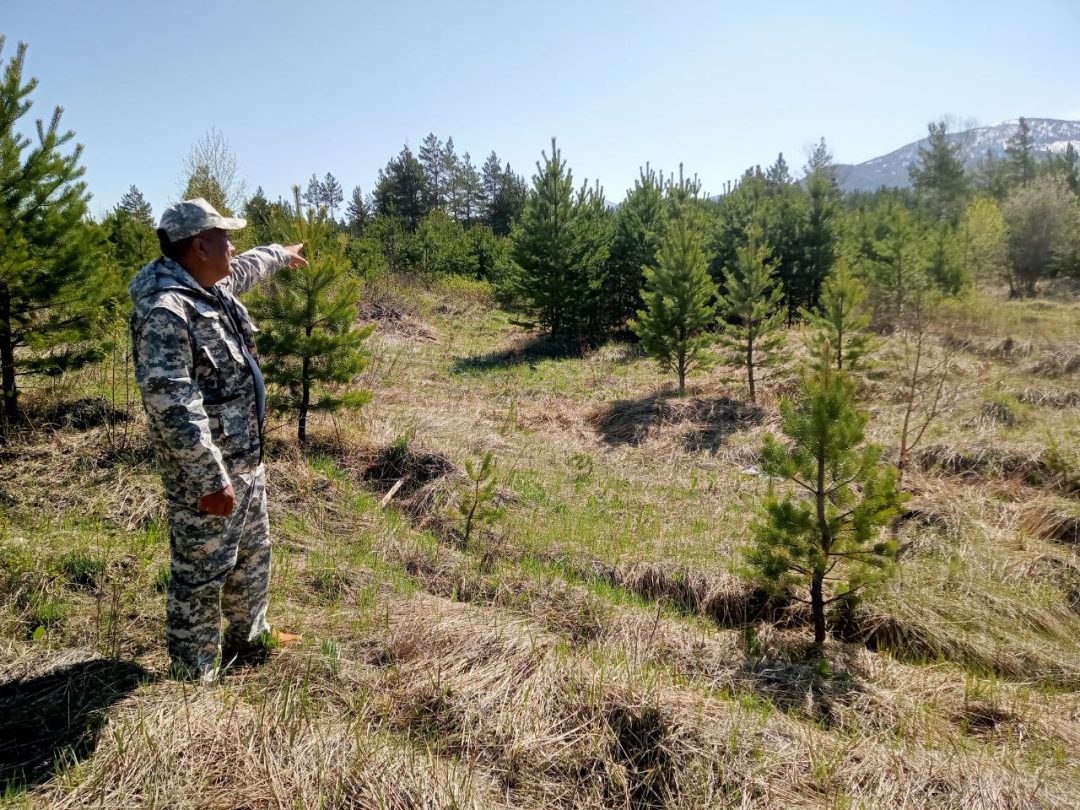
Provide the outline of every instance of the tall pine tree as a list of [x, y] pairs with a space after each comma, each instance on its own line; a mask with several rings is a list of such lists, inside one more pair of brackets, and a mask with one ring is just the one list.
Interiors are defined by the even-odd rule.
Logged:
[[[4, 403], [0, 415], [0, 441], [19, 416], [17, 376], [35, 373], [57, 373], [100, 357], [100, 348], [93, 339], [106, 302], [120, 296], [119, 278], [102, 260], [103, 247], [98, 230], [85, 221], [88, 197], [80, 163], [82, 147], [73, 143], [74, 133], [61, 130], [62, 109], [57, 106], [47, 122], [38, 121], [36, 143], [17, 130], [18, 122], [31, 108], [30, 96], [38, 85], [36, 79], [23, 80], [26, 46], [20, 43], [15, 54], [4, 66], [0, 80], [0, 379]], [[0, 57], [3, 53], [4, 38], [0, 36]]]
[[1007, 161], [995, 156], [992, 149], [988, 147], [984, 155], [977, 160], [972, 170], [971, 177], [971, 184], [974, 190], [1000, 201], [1005, 197], [1009, 189], [1009, 180], [1008, 176], [1010, 171]]
[[1080, 196], [1080, 158], [1072, 141], [1067, 143], [1065, 151], [1054, 159], [1054, 167], [1064, 178], [1070, 190], [1076, 195]]
[[134, 272], [159, 255], [159, 244], [155, 231], [151, 207], [137, 187], [132, 184], [117, 205], [101, 222], [110, 247], [111, 259], [118, 267], [120, 277], [124, 279], [130, 278]]
[[472, 161], [469, 152], [464, 152], [459, 167], [459, 176], [456, 184], [457, 190], [455, 217], [468, 228], [479, 216], [481, 212], [483, 190], [481, 177]]
[[669, 176], [664, 189], [664, 203], [668, 219], [672, 220], [684, 214], [689, 217], [694, 228], [706, 231], [709, 224], [701, 194], [702, 183], [696, 174], [691, 177], [685, 174], [683, 164], [679, 163], [678, 180], [673, 174]]
[[122, 197], [117, 207], [139, 222], [152, 228], [155, 224], [152, 213], [152, 208], [136, 185], [131, 185], [128, 191]]
[[369, 206], [363, 195], [361, 188], [357, 185], [351, 193], [349, 202], [346, 209], [347, 224], [352, 235], [359, 237], [363, 235], [371, 217]]
[[803, 280], [800, 276], [803, 269], [810, 269], [803, 261], [803, 238], [807, 216], [805, 195], [799, 185], [795, 184], [781, 153], [774, 164], [767, 169], [764, 176], [765, 198], [755, 213], [755, 221], [762, 226], [762, 234], [769, 246], [783, 290], [788, 322], [792, 323], [800, 306], [812, 305], [820, 280]]
[[615, 216], [607, 204], [602, 186], [597, 180], [591, 187], [586, 182], [577, 194], [579, 249], [580, 255], [590, 257], [589, 262], [595, 261], [590, 270], [586, 299], [581, 302], [583, 320], [582, 335], [596, 342], [608, 330], [610, 323], [607, 317], [606, 301], [609, 282], [607, 274], [609, 253], [615, 226]]
[[766, 185], [771, 189], [778, 189], [792, 184], [794, 181], [787, 163], [782, 152], [778, 154], [776, 162], [766, 170], [765, 177]]
[[[131, 186], [116, 207], [105, 216], [101, 224], [106, 240], [106, 260], [117, 280], [125, 281], [133, 277], [137, 271], [160, 255], [159, 243], [155, 230], [149, 205], [135, 186]], [[103, 339], [102, 348], [111, 350], [113, 379], [115, 387], [115, 373], [120, 364], [120, 357], [125, 365], [130, 358], [127, 323], [130, 306], [130, 297], [118, 295], [104, 307], [102, 315]]]
[[833, 266], [837, 252], [842, 219], [841, 195], [837, 185], [830, 155], [822, 139], [813, 151], [806, 166], [806, 212], [800, 235], [800, 250], [797, 259], [797, 271], [787, 285], [786, 293], [791, 304], [808, 309], [818, 304], [821, 287]]
[[300, 198], [309, 209], [317, 211], [321, 207], [326, 207], [325, 199], [324, 186], [314, 172], [309, 179], [306, 188]]
[[108, 243], [111, 262], [116, 266], [120, 278], [130, 279], [138, 269], [159, 256], [159, 244], [154, 228], [138, 215], [125, 208], [122, 200], [101, 222]]
[[380, 170], [374, 194], [374, 211], [377, 216], [398, 217], [407, 231], [415, 231], [428, 211], [427, 202], [426, 180], [423, 167], [406, 144], [397, 157], [391, 159], [385, 168]]
[[524, 178], [513, 171], [509, 163], [506, 163], [499, 180], [495, 196], [490, 201], [487, 216], [487, 223], [495, 235], [504, 237], [510, 234], [512, 225], [521, 218], [528, 195], [528, 185]]
[[1022, 115], [1019, 119], [1017, 131], [1008, 139], [1005, 150], [1007, 162], [1010, 170], [1012, 182], [1022, 186], [1027, 186], [1034, 180], [1036, 172], [1036, 160], [1034, 150], [1034, 139], [1031, 133], [1030, 126]]
[[816, 175], [822, 178], [835, 188], [837, 187], [836, 171], [832, 155], [823, 136], [811, 151], [804, 169], [804, 173], [808, 179]]
[[766, 186], [764, 177], [759, 168], [744, 173], [735, 186], [720, 201], [710, 242], [711, 257], [710, 270], [717, 283], [723, 283], [725, 269], [734, 265], [737, 261], [738, 247], [745, 245], [748, 229], [755, 223], [760, 225], [761, 211], [766, 201]]
[[574, 193], [572, 175], [553, 138], [551, 157], [543, 153], [520, 222], [513, 232], [512, 258], [517, 268], [514, 284], [519, 306], [540, 326], [547, 329], [555, 340], [579, 339], [587, 334], [590, 319], [589, 304], [593, 299], [598, 277], [607, 254], [607, 245], [596, 238], [596, 217], [586, 208], [590, 203], [588, 196]]
[[258, 245], [268, 244], [274, 241], [276, 234], [273, 222], [274, 212], [274, 205], [267, 199], [261, 186], [259, 186], [251, 198], [246, 201], [244, 209], [244, 216], [248, 222], [246, 230], [250, 232], [253, 244]]
[[332, 221], [336, 221], [336, 211], [344, 199], [344, 195], [343, 190], [338, 180], [328, 171], [322, 182], [322, 203], [328, 210], [329, 216]]
[[460, 170], [460, 159], [456, 153], [453, 138], [449, 136], [441, 151], [440, 158], [441, 171], [443, 179], [443, 187], [442, 204], [448, 212], [452, 213], [458, 210], [458, 201]]
[[646, 164], [616, 213], [615, 230], [609, 256], [604, 300], [605, 320], [613, 327], [621, 326], [633, 315], [639, 303], [644, 282], [645, 267], [654, 265], [660, 243], [664, 235], [664, 207], [661, 181], [657, 173]]
[[761, 370], [779, 365], [782, 359], [779, 350], [785, 341], [784, 329], [783, 286], [776, 277], [776, 263], [771, 260], [771, 250], [762, 238], [760, 228], [753, 224], [748, 230], [745, 245], [737, 249], [737, 262], [725, 271], [725, 291], [720, 300], [720, 308], [725, 320], [721, 324], [720, 344], [727, 350], [727, 362], [745, 369], [751, 403], [756, 403], [756, 387], [763, 377]]
[[708, 330], [716, 320], [716, 287], [709, 274], [707, 261], [702, 249], [703, 235], [695, 229], [690, 215], [684, 211], [668, 224], [654, 264], [644, 269], [645, 287], [640, 293], [646, 307], [630, 323], [630, 327], [639, 337], [647, 353], [658, 361], [663, 370], [677, 374], [680, 396], [685, 395], [685, 378], [690, 371], [708, 366], [710, 359], [705, 350], [714, 341]]
[[502, 170], [500, 160], [493, 150], [486, 159], [481, 169], [481, 190], [484, 219], [490, 226], [492, 206], [498, 195], [502, 184]]
[[[762, 237], [769, 244], [778, 279], [782, 282], [787, 319], [792, 322], [800, 306], [809, 307], [816, 304], [816, 296], [828, 268], [819, 262], [830, 253], [832, 224], [827, 220], [835, 213], [830, 192], [823, 193], [818, 200], [818, 231], [810, 232], [807, 225], [810, 215], [807, 197], [800, 186], [790, 181], [790, 171], [781, 155], [765, 173], [757, 166], [745, 172], [735, 189], [722, 199], [715, 222], [712, 244], [715, 252], [711, 268], [715, 278], [722, 283], [724, 270], [738, 262], [737, 249], [746, 245], [748, 231], [752, 224], [760, 228]], [[817, 240], [815, 262], [807, 261], [811, 240]]]
[[918, 147], [916, 160], [908, 166], [908, 173], [920, 201], [933, 218], [955, 222], [963, 211], [968, 191], [968, 181], [965, 171], [961, 144], [949, 140], [945, 121], [937, 123], [931, 122], [928, 126], [929, 133], [927, 145]]
[[433, 133], [429, 133], [422, 142], [418, 152], [418, 159], [423, 168], [425, 183], [425, 193], [429, 210], [441, 207], [445, 204], [446, 190], [446, 179], [443, 167], [444, 144]]

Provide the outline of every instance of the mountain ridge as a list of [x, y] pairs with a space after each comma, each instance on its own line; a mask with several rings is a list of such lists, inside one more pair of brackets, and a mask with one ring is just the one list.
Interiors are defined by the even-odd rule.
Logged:
[[[908, 166], [917, 158], [919, 147], [927, 144], [929, 138], [924, 138], [858, 164], [836, 164], [836, 177], [844, 191], [873, 191], [883, 186], [909, 188]], [[994, 125], [971, 128], [963, 131], [950, 133], [946, 136], [952, 143], [961, 143], [961, 155], [969, 169], [989, 153], [995, 158], [1003, 155], [1007, 141], [1018, 129], [1020, 119], [1012, 119]], [[1035, 152], [1042, 154], [1063, 152], [1069, 142], [1080, 150], [1080, 121], [1045, 118], [1026, 118], [1034, 143]]]

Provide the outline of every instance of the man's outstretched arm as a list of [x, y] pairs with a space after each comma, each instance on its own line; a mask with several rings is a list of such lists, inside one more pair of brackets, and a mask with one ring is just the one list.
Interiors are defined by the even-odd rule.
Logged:
[[285, 246], [274, 244], [251, 249], [232, 259], [230, 275], [218, 283], [234, 295], [239, 295], [265, 280], [283, 268], [308, 264], [300, 254], [303, 244]]

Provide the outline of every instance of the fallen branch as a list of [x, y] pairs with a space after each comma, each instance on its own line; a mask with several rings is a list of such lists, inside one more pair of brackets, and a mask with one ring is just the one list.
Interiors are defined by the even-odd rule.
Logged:
[[409, 477], [407, 476], [397, 480], [395, 484], [391, 488], [383, 497], [379, 504], [379, 508], [385, 508], [407, 479]]

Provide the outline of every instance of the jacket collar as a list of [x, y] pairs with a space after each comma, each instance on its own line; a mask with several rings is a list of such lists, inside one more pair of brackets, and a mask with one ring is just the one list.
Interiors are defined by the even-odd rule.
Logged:
[[129, 284], [129, 294], [135, 303], [146, 297], [168, 291], [176, 291], [212, 302], [216, 300], [214, 293], [205, 289], [177, 262], [166, 257], [160, 257], [139, 270]]

